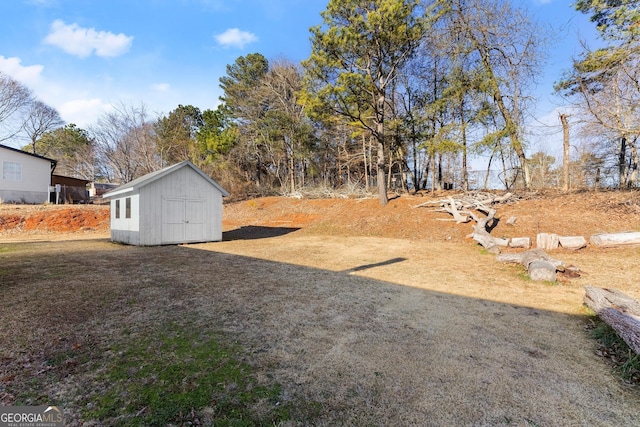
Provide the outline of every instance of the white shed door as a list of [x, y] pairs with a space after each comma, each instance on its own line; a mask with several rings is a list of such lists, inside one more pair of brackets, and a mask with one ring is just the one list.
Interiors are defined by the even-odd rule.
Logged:
[[190, 199], [164, 198], [162, 202], [162, 243], [179, 243], [193, 241], [202, 241], [204, 229], [204, 200], [198, 199]]

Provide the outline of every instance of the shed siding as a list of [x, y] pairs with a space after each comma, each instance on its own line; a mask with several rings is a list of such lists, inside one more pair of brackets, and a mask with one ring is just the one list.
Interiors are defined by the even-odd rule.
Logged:
[[[48, 160], [23, 154], [6, 149], [0, 149], [0, 199], [6, 202], [31, 203], [44, 203], [49, 201], [49, 187], [51, 183], [51, 162]], [[21, 180], [5, 179], [5, 173], [4, 168], [7, 163], [17, 163], [21, 165]]]
[[183, 243], [174, 241], [164, 241], [162, 236], [163, 212], [163, 199], [201, 200], [203, 204], [203, 224], [201, 235], [197, 237], [193, 235], [185, 237], [184, 242], [191, 242], [218, 241], [222, 239], [221, 223], [222, 219], [222, 196], [218, 190], [214, 188], [195, 171], [188, 167], [184, 167], [141, 188], [140, 193], [141, 206], [140, 213], [144, 219], [140, 223], [140, 245], [154, 245], [172, 243]]
[[[227, 193], [189, 162], [183, 163], [149, 174], [105, 195], [111, 198], [111, 240], [129, 244], [148, 246], [168, 244], [205, 242], [222, 240], [222, 199]], [[125, 211], [127, 197], [131, 200], [131, 218], [126, 218]], [[119, 202], [121, 215], [116, 215], [116, 206]]]
[[[129, 244], [138, 245], [139, 241], [140, 209], [139, 211], [140, 201], [139, 194], [131, 193], [112, 199], [110, 205], [110, 217], [111, 239], [117, 241]], [[131, 218], [126, 218], [126, 200], [129, 197], [131, 201]], [[119, 215], [116, 215], [116, 207], [119, 201], [120, 210]]]

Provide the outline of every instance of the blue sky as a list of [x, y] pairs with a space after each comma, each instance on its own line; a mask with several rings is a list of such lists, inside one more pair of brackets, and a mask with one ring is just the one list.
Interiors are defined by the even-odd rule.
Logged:
[[[202, 109], [215, 108], [220, 95], [219, 78], [225, 74], [225, 68], [240, 56], [258, 52], [271, 60], [282, 56], [298, 63], [310, 54], [309, 28], [321, 23], [320, 12], [326, 8], [326, 0], [11, 0], [0, 4], [0, 70], [25, 83], [41, 99], [58, 110], [65, 121], [87, 128], [112, 104], [145, 105], [151, 115], [168, 112], [180, 105], [194, 105]], [[550, 0], [522, 0], [522, 4], [543, 24], [552, 26], [556, 31], [547, 66], [540, 76], [538, 119], [545, 122], [547, 116], [557, 122], [557, 114], [551, 94], [553, 83], [579, 52], [578, 38], [592, 39], [595, 29], [586, 16], [576, 13], [570, 1]]]

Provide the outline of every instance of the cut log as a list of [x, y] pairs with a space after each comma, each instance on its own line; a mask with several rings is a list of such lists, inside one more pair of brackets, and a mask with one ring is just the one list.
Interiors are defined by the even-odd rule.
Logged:
[[474, 240], [483, 246], [489, 253], [496, 254], [500, 254], [500, 250], [494, 238], [490, 235], [488, 230], [489, 224], [493, 222], [496, 213], [496, 209], [488, 208], [482, 205], [483, 206], [475, 206], [480, 211], [486, 213], [486, 217], [482, 218], [472, 212], [467, 213], [477, 222], [473, 227], [474, 232], [472, 236]]
[[483, 246], [488, 253], [496, 254], [500, 254], [500, 250], [494, 238], [485, 230], [476, 230], [477, 224], [474, 228], [474, 232], [472, 235], [473, 240]]
[[618, 334], [636, 354], [640, 354], [640, 318], [623, 313], [622, 313], [614, 308], [606, 308], [598, 313], [599, 317], [613, 328]]
[[623, 293], [617, 290], [585, 286], [585, 295], [584, 300], [585, 304], [595, 311], [598, 316], [605, 322], [611, 326], [636, 354], [640, 354], [640, 303]]
[[582, 236], [559, 236], [559, 242], [560, 246], [566, 249], [574, 250], [578, 250], [586, 247], [587, 243], [586, 239]]
[[640, 316], [640, 303], [634, 299], [628, 296], [619, 290], [606, 288], [601, 288], [590, 286], [585, 286], [586, 293], [584, 298], [584, 302], [597, 313], [605, 308], [612, 307], [617, 307], [620, 311], [632, 314], [636, 316]]
[[595, 246], [605, 248], [610, 247], [627, 246], [640, 245], [640, 232], [622, 232], [620, 233], [605, 233], [592, 235], [590, 238], [590, 243]]
[[559, 242], [559, 237], [557, 234], [549, 233], [538, 233], [536, 241], [537, 248], [545, 250], [553, 250], [558, 248]]
[[514, 248], [523, 248], [527, 249], [531, 248], [531, 238], [527, 237], [519, 237], [515, 238], [511, 238], [509, 243], [509, 247]]
[[536, 260], [531, 262], [527, 268], [529, 276], [533, 281], [544, 281], [555, 282], [557, 278], [556, 275], [556, 268], [553, 264], [548, 261], [544, 260]]
[[494, 242], [500, 247], [509, 247], [511, 239], [505, 238], [494, 238]]
[[564, 271], [564, 262], [550, 257], [542, 250], [538, 248], [519, 253], [500, 254], [497, 259], [502, 262], [510, 262], [522, 264], [526, 269], [531, 279], [535, 281], [556, 281], [556, 271]]

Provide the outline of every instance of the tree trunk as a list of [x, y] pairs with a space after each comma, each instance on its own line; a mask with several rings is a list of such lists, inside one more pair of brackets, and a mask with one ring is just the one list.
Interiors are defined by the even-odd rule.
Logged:
[[556, 282], [556, 271], [564, 271], [564, 262], [551, 258], [542, 249], [533, 249], [520, 253], [502, 254], [497, 257], [497, 260], [503, 262], [512, 262], [522, 264], [527, 270], [531, 280], [538, 281], [547, 281]]
[[563, 130], [563, 191], [568, 192], [570, 188], [570, 184], [569, 179], [570, 175], [569, 170], [570, 161], [569, 160], [570, 154], [569, 129], [567, 115], [562, 113], [560, 115], [560, 120], [562, 124]]
[[589, 286], [585, 286], [586, 293], [584, 299], [585, 304], [595, 311], [598, 316], [605, 322], [611, 326], [636, 354], [640, 354], [640, 303], [617, 290], [613, 289], [606, 289]]
[[595, 234], [590, 237], [590, 243], [595, 246], [606, 248], [608, 247], [629, 246], [640, 245], [640, 232], [622, 232], [620, 233], [611, 233]]
[[368, 165], [367, 157], [366, 138], [364, 134], [362, 136], [362, 145], [363, 153], [364, 169], [365, 189], [368, 193], [369, 188], [369, 184]]
[[[386, 206], [388, 203], [387, 187], [385, 177], [385, 130], [384, 126], [385, 116], [385, 96], [384, 89], [381, 89], [377, 96], [376, 127], [377, 151], [377, 172], [379, 199], [380, 206]], [[385, 88], [384, 79], [381, 75], [379, 88]]]
[[586, 247], [587, 243], [586, 239], [582, 236], [559, 236], [559, 243], [562, 248], [567, 249], [574, 250], [578, 250]]
[[536, 244], [537, 248], [545, 250], [553, 250], [558, 248], [559, 242], [559, 237], [557, 234], [549, 233], [538, 233], [537, 235]]
[[377, 164], [377, 181], [379, 196], [379, 202], [381, 206], [386, 206], [388, 203], [387, 189], [385, 175], [385, 164], [384, 143], [381, 141], [378, 142], [377, 157], [378, 155]]
[[469, 190], [468, 170], [467, 159], [467, 145], [466, 124], [464, 120], [464, 102], [461, 102], [460, 108], [462, 133], [462, 188], [465, 192]]
[[511, 238], [508, 246], [512, 248], [523, 248], [527, 249], [531, 248], [532, 242], [531, 243], [531, 238], [527, 237], [519, 237], [517, 238]]
[[627, 175], [626, 170], [626, 138], [623, 136], [620, 140], [619, 153], [618, 152], [619, 182], [619, 187], [624, 188], [626, 184]]
[[628, 187], [632, 187], [637, 180], [638, 168], [640, 161], [638, 151], [636, 146], [636, 142], [635, 140], [629, 143], [629, 146], [631, 154], [630, 162], [631, 164], [631, 172], [627, 184]]

